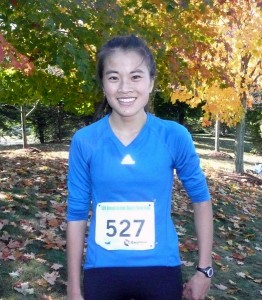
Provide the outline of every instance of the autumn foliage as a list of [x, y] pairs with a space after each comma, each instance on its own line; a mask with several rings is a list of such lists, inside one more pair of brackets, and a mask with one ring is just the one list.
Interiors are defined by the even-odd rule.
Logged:
[[[212, 26], [208, 26], [209, 48], [199, 48], [205, 51], [197, 51], [200, 55], [198, 64], [195, 58], [189, 60], [193, 70], [190, 74], [193, 81], [189, 87], [182, 83], [175, 86], [170, 99], [175, 103], [177, 100], [186, 102], [193, 107], [201, 103], [205, 104], [202, 107], [204, 112], [203, 121], [204, 125], [209, 125], [210, 120], [219, 120], [231, 126], [236, 125], [242, 118], [248, 106], [252, 105], [253, 98], [252, 94], [261, 86], [262, 66], [261, 58], [262, 46], [262, 16], [261, 3], [257, 1], [234, 1], [213, 1], [213, 7], [207, 9], [200, 19], [193, 21], [202, 24], [208, 23]], [[201, 77], [196, 75], [202, 73]]]
[[[83, 1], [73, 2], [60, 0], [56, 2], [49, 0], [44, 3], [11, 1], [12, 5], [8, 11], [6, 7], [10, 0], [5, 0], [2, 5], [3, 16], [11, 23], [19, 23], [17, 28], [4, 27], [7, 32], [6, 37], [23, 55], [18, 54], [1, 36], [2, 50], [2, 62], [4, 54], [10, 61], [5, 65], [24, 70], [27, 75], [31, 72], [34, 64], [38, 71], [45, 71], [52, 65], [62, 69], [64, 80], [60, 80], [59, 86], [64, 85], [64, 94], [51, 90], [57, 87], [52, 85], [53, 80], [48, 75], [41, 83], [47, 82], [53, 95], [53, 101], [60, 102], [61, 98], [65, 99], [67, 109], [84, 113], [90, 113], [96, 105], [100, 96], [94, 79], [95, 73], [95, 52], [110, 37], [120, 34], [135, 33], [146, 39], [153, 50], [156, 57], [158, 69], [157, 88], [166, 100], [187, 102], [192, 108], [201, 105], [203, 112], [203, 124], [208, 125], [212, 121], [218, 119], [231, 126], [237, 124], [241, 119], [247, 107], [252, 104], [252, 93], [261, 86], [261, 40], [262, 24], [261, 1], [249, 0], [225, 0], [201, 1], [197, 0], [185, 1], [166, 1], [122, 0], [105, 2], [97, 1], [92, 4]], [[39, 90], [35, 92], [42, 102], [46, 103], [45, 90], [38, 83]], [[71, 98], [67, 90], [68, 85], [74, 94]], [[48, 15], [47, 10], [53, 13]], [[30, 57], [30, 62], [25, 56]]]
[[15, 70], [19, 70], [25, 74], [25, 75], [29, 75], [33, 72], [34, 68], [34, 66], [32, 62], [24, 55], [20, 54], [11, 44], [7, 42], [3, 35], [0, 32], [0, 67], [5, 68], [14, 68]]

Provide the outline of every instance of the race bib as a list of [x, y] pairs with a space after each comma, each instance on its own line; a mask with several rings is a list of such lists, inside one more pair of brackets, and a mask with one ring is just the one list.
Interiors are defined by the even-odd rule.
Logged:
[[155, 245], [155, 221], [154, 202], [102, 202], [97, 205], [96, 210], [96, 224], [95, 239], [96, 243], [105, 249], [110, 250], [145, 250], [154, 249]]

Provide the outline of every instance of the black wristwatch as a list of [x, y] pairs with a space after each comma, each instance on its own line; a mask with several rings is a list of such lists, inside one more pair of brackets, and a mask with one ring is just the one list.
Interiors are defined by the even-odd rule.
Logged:
[[214, 271], [213, 267], [209, 266], [210, 267], [204, 268], [197, 267], [196, 270], [205, 274], [206, 277], [210, 278], [214, 275]]

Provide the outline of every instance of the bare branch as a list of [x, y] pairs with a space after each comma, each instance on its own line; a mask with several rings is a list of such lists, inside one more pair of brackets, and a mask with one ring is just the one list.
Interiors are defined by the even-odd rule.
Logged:
[[37, 100], [37, 101], [33, 107], [26, 115], [27, 118], [35, 109], [36, 109], [37, 105], [38, 104], [40, 100]]

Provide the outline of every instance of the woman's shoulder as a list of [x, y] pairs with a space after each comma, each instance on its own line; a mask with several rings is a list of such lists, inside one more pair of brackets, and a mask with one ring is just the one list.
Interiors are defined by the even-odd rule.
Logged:
[[173, 120], [168, 120], [160, 118], [154, 115], [150, 114], [151, 124], [152, 124], [152, 128], [156, 130], [156, 131], [163, 132], [166, 134], [173, 134], [175, 133], [176, 135], [181, 134], [185, 134], [187, 135], [189, 133], [186, 127]]
[[95, 136], [101, 134], [101, 132], [104, 132], [107, 125], [107, 116], [105, 116], [105, 117], [97, 121], [79, 129], [75, 132], [74, 137], [75, 138], [79, 138]]

